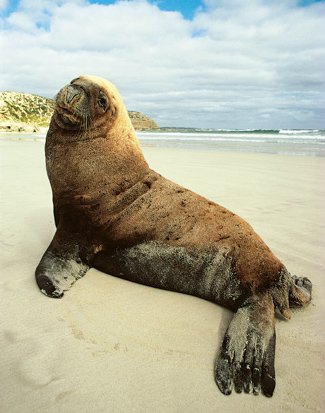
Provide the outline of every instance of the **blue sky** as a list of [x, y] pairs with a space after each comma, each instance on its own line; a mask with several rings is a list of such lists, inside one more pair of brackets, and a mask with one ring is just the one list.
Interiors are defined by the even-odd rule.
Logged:
[[[155, 1], [150, 1], [150, 3], [155, 4], [162, 10], [169, 11], [177, 11], [181, 12], [183, 16], [187, 19], [192, 19], [197, 9], [201, 8], [204, 9], [205, 7], [204, 3], [199, 0], [157, 0]], [[116, 2], [114, 1], [96, 1], [94, 0], [90, 2], [92, 3], [111, 4]]]
[[[196, 11], [200, 9], [205, 10], [206, 6], [205, 2], [200, 0], [151, 0], [148, 2], [158, 6], [161, 10], [170, 11], [179, 11], [187, 19], [192, 19]], [[17, 9], [17, 5], [19, 4], [19, 0], [11, 0], [6, 2], [7, 6], [4, 12], [7, 14]], [[90, 0], [89, 3], [107, 5], [117, 3], [118, 0]], [[301, 6], [307, 6], [311, 4], [321, 2], [322, 0], [299, 0], [295, 2]]]
[[80, 74], [94, 74], [108, 78], [118, 86], [129, 110], [139, 110], [154, 118], [160, 126], [183, 126], [225, 128], [310, 128], [325, 129], [325, 82], [323, 71], [325, 64], [325, 1], [271, 0], [206, 0], [156, 1], [142, 0], [120, 1], [66, 0], [22, 0], [16, 1], [0, 0], [0, 48], [2, 57], [0, 61], [0, 90], [22, 91], [53, 97], [62, 86]]
[[[181, 12], [184, 17], [188, 19], [192, 19], [196, 10], [199, 8], [204, 8], [205, 6], [203, 1], [199, 0], [153, 0], [149, 3], [156, 4], [161, 10], [172, 11], [177, 11]], [[19, 4], [19, 0], [12, 0], [6, 2], [7, 6], [6, 5], [5, 13], [7, 14], [17, 9], [17, 5]], [[117, 0], [90, 0], [89, 3], [106, 5], [113, 4], [117, 2]]]
[[[192, 19], [195, 13], [199, 9], [205, 10], [206, 6], [204, 1], [198, 0], [150, 0], [149, 2], [158, 6], [161, 10], [170, 11], [177, 11], [181, 12], [183, 16], [187, 19]], [[17, 9], [17, 5], [19, 4], [19, 0], [11, 0], [6, 2], [6, 7], [3, 13], [7, 14]], [[90, 0], [89, 3], [106, 5], [113, 4], [117, 2], [117, 0]], [[298, 4], [302, 6], [307, 6], [314, 3], [320, 2], [323, 0], [301, 0], [296, 2]]]
[[[181, 12], [184, 17], [188, 19], [192, 19], [195, 13], [199, 9], [205, 9], [206, 7], [204, 1], [198, 0], [154, 0], [149, 2], [157, 5], [161, 10], [172, 11], [177, 11]], [[313, 3], [316, 3], [322, 0], [301, 0], [296, 2], [298, 4], [302, 6], [307, 6]], [[110, 1], [106, 1], [104, 0], [100, 1], [92, 0], [91, 3], [109, 4], [116, 3], [114, 0]]]

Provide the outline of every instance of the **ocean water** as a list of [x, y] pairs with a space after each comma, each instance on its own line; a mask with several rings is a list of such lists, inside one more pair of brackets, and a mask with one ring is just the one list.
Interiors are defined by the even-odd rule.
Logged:
[[[181, 148], [195, 150], [204, 150], [236, 152], [249, 152], [275, 154], [282, 154], [296, 156], [325, 156], [325, 130], [301, 130], [297, 129], [291, 130], [224, 130], [172, 128], [162, 128], [161, 130], [153, 132], [136, 132], [142, 146], [151, 147], [158, 147]], [[46, 136], [46, 130], [41, 133], [27, 134], [4, 133], [0, 134], [0, 139], [21, 140], [44, 141]]]
[[276, 154], [282, 154], [296, 156], [325, 156], [325, 130], [196, 130], [187, 131], [179, 131], [171, 132], [167, 131], [147, 132], [138, 132], [138, 137], [143, 146], [147, 146], [184, 148], [193, 149], [238, 152], [250, 152]]

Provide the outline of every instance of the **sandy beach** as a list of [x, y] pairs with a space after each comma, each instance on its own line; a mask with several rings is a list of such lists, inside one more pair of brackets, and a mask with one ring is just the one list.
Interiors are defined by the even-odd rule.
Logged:
[[213, 373], [214, 360], [220, 346], [224, 332], [232, 316], [230, 311], [197, 298], [142, 286], [109, 276], [93, 269], [60, 300], [49, 299], [40, 293], [34, 279], [34, 270], [53, 236], [55, 228], [52, 213], [51, 190], [46, 176], [43, 142], [6, 140], [0, 140], [1, 171], [1, 204], [0, 347], [0, 372], [1, 382], [0, 413], [166, 412], [322, 412], [324, 407], [325, 360], [325, 293], [324, 276], [325, 226], [324, 189], [325, 157], [275, 155], [271, 154], [218, 152], [145, 147], [144, 152], [152, 168], [169, 178], [234, 211], [250, 223], [292, 273], [310, 277], [314, 286], [312, 303], [303, 310], [294, 310], [291, 321], [276, 320], [277, 337], [276, 360], [277, 386], [273, 398], [243, 394], [222, 395], [214, 382]]

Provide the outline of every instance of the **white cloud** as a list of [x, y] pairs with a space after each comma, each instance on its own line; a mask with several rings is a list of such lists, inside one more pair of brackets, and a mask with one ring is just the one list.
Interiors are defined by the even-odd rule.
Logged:
[[110, 6], [90, 4], [82, 0], [70, 1], [24, 0], [17, 11], [0, 22], [0, 49], [4, 59], [0, 66], [0, 89], [25, 91], [51, 96], [72, 78], [81, 73], [91, 73], [106, 77], [118, 85], [129, 109], [145, 111], [162, 125], [225, 127], [256, 127], [325, 128], [321, 114], [324, 109], [324, 80], [321, 70], [325, 63], [324, 30], [323, 20], [325, 12], [324, 2], [301, 8], [296, 1], [276, 0], [251, 0], [206, 1], [207, 11], [198, 11], [192, 21], [185, 20], [180, 13], [162, 11], [156, 6], [143, 1], [122, 1]]
[[8, 0], [0, 0], [0, 11], [5, 9], [8, 5]]

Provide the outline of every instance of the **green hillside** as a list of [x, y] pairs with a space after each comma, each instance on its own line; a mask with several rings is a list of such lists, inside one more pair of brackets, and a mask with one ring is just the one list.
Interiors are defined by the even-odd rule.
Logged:
[[[40, 127], [47, 127], [54, 109], [54, 101], [40, 96], [26, 93], [6, 92], [0, 92], [0, 131], [25, 132], [34, 132], [38, 131]], [[135, 129], [138, 130], [153, 130], [158, 129], [157, 124], [151, 119], [140, 112], [130, 111], [129, 115]]]

